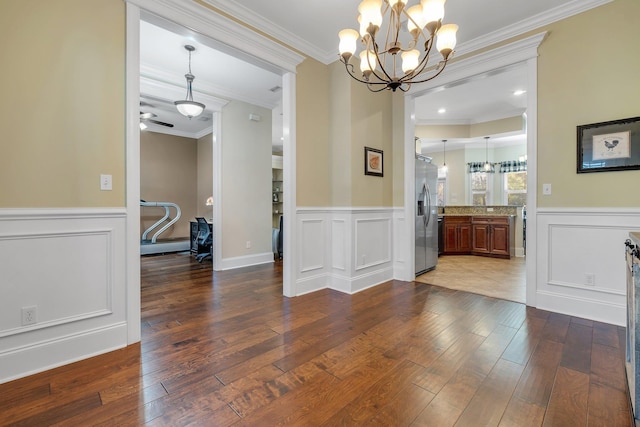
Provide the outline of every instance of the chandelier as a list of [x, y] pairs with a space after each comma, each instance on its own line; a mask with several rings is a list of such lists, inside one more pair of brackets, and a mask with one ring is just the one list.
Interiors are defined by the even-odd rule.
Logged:
[[[386, 89], [408, 91], [413, 83], [422, 83], [437, 77], [444, 69], [456, 45], [456, 34], [458, 26], [454, 24], [442, 25], [445, 0], [421, 0], [420, 4], [406, 8], [406, 0], [363, 0], [358, 7], [360, 30], [346, 29], [339, 32], [340, 41], [339, 45], [340, 59], [349, 75], [356, 80], [365, 84], [373, 92], [379, 92]], [[430, 75], [424, 74], [434, 42], [443, 58], [432, 71]], [[358, 38], [365, 48], [359, 53], [361, 77], [357, 75], [354, 66], [349, 60], [355, 55]], [[381, 28], [385, 34], [383, 38], [376, 39]], [[388, 15], [385, 25], [382, 18]], [[407, 33], [400, 31], [404, 27]]]
[[196, 50], [192, 45], [185, 45], [184, 48], [189, 52], [189, 67], [188, 72], [185, 76], [187, 83], [187, 92], [186, 99], [181, 101], [175, 101], [174, 103], [179, 112], [190, 119], [199, 115], [203, 112], [205, 105], [201, 103], [193, 101], [192, 88], [192, 84], [195, 77], [191, 72], [191, 53]]

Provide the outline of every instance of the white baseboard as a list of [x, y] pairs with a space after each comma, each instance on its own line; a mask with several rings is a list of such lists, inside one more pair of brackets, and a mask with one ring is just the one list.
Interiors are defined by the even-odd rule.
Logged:
[[250, 255], [235, 257], [226, 258], [222, 258], [219, 270], [226, 270], [239, 268], [262, 264], [270, 263], [274, 262], [274, 254], [271, 252], [266, 252], [264, 253], [254, 254]]
[[19, 348], [15, 348], [0, 354], [0, 383], [8, 382], [13, 380], [102, 354], [124, 347], [127, 340], [127, 325], [125, 321], [121, 323], [62, 337], [29, 344]]
[[537, 308], [540, 309], [582, 318], [587, 318], [595, 321], [622, 326], [626, 326], [626, 319], [623, 314], [627, 312], [625, 304], [612, 303], [586, 298], [582, 298], [550, 292], [537, 291]]

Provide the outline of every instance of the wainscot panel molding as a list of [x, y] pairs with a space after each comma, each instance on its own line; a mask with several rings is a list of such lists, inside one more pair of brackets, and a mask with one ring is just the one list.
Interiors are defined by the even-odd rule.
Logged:
[[[126, 210], [119, 208], [71, 209], [0, 209], [0, 270], [2, 274], [2, 297], [0, 303], [0, 383], [127, 346], [126, 292], [125, 269]], [[36, 307], [35, 323], [27, 324], [22, 323], [22, 309], [26, 307]]]
[[405, 221], [404, 207], [394, 207], [393, 212], [393, 277], [397, 279], [398, 278], [403, 277], [406, 267], [406, 259], [408, 258], [407, 249], [412, 242], [405, 242], [406, 233], [402, 233], [406, 226]]
[[640, 209], [630, 208], [567, 208], [561, 209], [546, 208], [537, 210], [538, 227], [537, 232], [538, 247], [537, 254], [538, 264], [537, 268], [536, 299], [538, 308], [622, 326], [626, 325], [626, 268], [624, 254], [624, 242], [630, 231], [640, 231]]
[[394, 275], [394, 208], [323, 208], [298, 208], [297, 213], [298, 247], [301, 248], [299, 255], [299, 264], [297, 268], [296, 295], [302, 294], [328, 288], [347, 293], [355, 293], [392, 279]]

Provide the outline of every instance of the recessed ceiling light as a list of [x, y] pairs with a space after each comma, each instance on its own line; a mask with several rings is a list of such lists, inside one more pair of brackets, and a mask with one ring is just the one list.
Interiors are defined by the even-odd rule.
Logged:
[[522, 95], [527, 92], [524, 90], [517, 90], [513, 92], [513, 95], [518, 96]]
[[446, 109], [444, 108], [440, 108], [438, 111], [438, 113], [442, 114], [446, 112]]

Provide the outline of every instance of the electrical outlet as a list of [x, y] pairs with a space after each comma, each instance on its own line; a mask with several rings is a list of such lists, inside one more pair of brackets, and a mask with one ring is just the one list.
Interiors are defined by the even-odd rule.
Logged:
[[590, 286], [595, 286], [595, 274], [591, 273], [585, 273], [585, 285]]
[[246, 248], [249, 249], [251, 248], [251, 241], [246, 241]]
[[22, 310], [22, 324], [23, 326], [30, 325], [37, 323], [37, 306], [32, 306], [28, 307], [23, 307]]
[[552, 193], [552, 187], [550, 183], [545, 183], [547, 184], [543, 184], [543, 195], [551, 195]]

